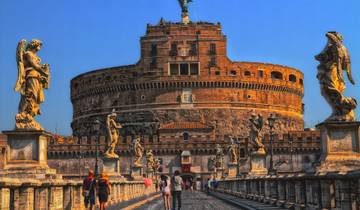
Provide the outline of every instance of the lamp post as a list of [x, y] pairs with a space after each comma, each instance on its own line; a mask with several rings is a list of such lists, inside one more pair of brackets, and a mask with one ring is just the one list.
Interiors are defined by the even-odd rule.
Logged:
[[240, 142], [239, 138], [236, 138], [235, 144], [236, 143], [238, 147], [238, 151], [237, 166], [236, 176], [238, 179], [241, 175], [240, 170]]
[[268, 170], [268, 174], [271, 175], [276, 175], [277, 173], [276, 169], [274, 168], [273, 161], [273, 138], [274, 136], [273, 131], [275, 120], [275, 118], [273, 114], [271, 113], [268, 118], [268, 121], [270, 133], [270, 165]]
[[94, 173], [96, 178], [97, 178], [99, 174], [98, 161], [98, 156], [99, 156], [98, 152], [99, 148], [98, 149], [99, 145], [99, 132], [101, 123], [100, 122], [97, 118], [93, 123], [93, 128], [96, 140], [96, 152], [95, 167], [95, 171]]
[[293, 159], [293, 138], [290, 134], [289, 132], [289, 136], [288, 140], [289, 138], [290, 150], [290, 158], [291, 168], [291, 172], [295, 171], [294, 170]]

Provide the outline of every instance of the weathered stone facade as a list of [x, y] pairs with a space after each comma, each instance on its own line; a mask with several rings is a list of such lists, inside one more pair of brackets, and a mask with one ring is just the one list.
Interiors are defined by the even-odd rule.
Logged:
[[[105, 122], [105, 116], [114, 109], [119, 115], [119, 121], [123, 123], [134, 122], [157, 122], [161, 125], [177, 122], [199, 122], [213, 128], [215, 133], [220, 136], [231, 134], [245, 138], [248, 134], [248, 122], [250, 111], [254, 109], [266, 118], [269, 113], [275, 113], [278, 120], [276, 132], [280, 133], [303, 129], [303, 73], [295, 69], [279, 65], [249, 62], [233, 62], [227, 57], [226, 46], [226, 36], [222, 33], [220, 24], [205, 23], [204, 22], [185, 24], [162, 22], [154, 26], [148, 25], [146, 35], [141, 38], [141, 58], [135, 65], [116, 67], [88, 72], [74, 78], [71, 82], [71, 100], [73, 104], [73, 118], [72, 127], [74, 136], [88, 136], [91, 131], [91, 124], [96, 117]], [[106, 129], [102, 128], [101, 134], [106, 136]]]

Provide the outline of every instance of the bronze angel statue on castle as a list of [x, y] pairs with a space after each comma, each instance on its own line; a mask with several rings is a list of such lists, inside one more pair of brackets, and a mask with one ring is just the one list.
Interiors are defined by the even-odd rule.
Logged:
[[189, 13], [188, 12], [188, 4], [192, 2], [194, 0], [178, 0], [179, 3], [182, 9], [182, 13], [185, 14]]
[[18, 76], [17, 81], [15, 87], [15, 91], [20, 92], [21, 97], [16, 118], [16, 129], [20, 129], [43, 130], [40, 124], [34, 120], [34, 117], [41, 114], [40, 109], [40, 104], [44, 102], [44, 89], [48, 89], [49, 85], [50, 77], [50, 73], [49, 64], [41, 64], [41, 59], [37, 56], [37, 52], [41, 49], [42, 45], [41, 41], [37, 39], [33, 39], [28, 43], [23, 38], [18, 44], [16, 53], [16, 57], [18, 70]]
[[328, 41], [323, 51], [319, 54], [315, 56], [315, 59], [319, 61], [320, 63], [317, 68], [318, 70], [317, 77], [320, 83], [321, 93], [326, 100], [332, 108], [332, 112], [331, 116], [326, 121], [354, 121], [355, 119], [354, 109], [356, 108], [357, 102], [354, 98], [342, 96], [345, 89], [345, 82], [343, 74], [343, 70], [347, 70], [346, 71], [349, 81], [353, 84], [355, 84], [351, 74], [351, 67], [350, 56], [347, 49], [343, 44], [343, 38], [341, 34], [337, 32], [329, 32], [325, 34], [328, 39]]

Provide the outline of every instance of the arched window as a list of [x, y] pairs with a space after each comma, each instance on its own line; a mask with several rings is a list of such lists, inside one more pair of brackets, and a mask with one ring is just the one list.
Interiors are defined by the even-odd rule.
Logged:
[[231, 76], [236, 76], [237, 72], [235, 70], [231, 70], [230, 73]]
[[184, 141], [188, 141], [190, 138], [190, 134], [188, 132], [184, 132], [183, 135], [183, 137]]
[[300, 86], [301, 85], [303, 85], [303, 79], [299, 79]]
[[297, 80], [296, 76], [292, 74], [290, 74], [289, 77], [289, 81], [294, 82], [298, 81]]
[[271, 78], [274, 79], [282, 80], [283, 78], [283, 76], [281, 72], [277, 71], [273, 71], [272, 73], [271, 71]]
[[251, 76], [251, 72], [249, 71], [245, 71], [244, 74], [245, 76], [250, 77]]

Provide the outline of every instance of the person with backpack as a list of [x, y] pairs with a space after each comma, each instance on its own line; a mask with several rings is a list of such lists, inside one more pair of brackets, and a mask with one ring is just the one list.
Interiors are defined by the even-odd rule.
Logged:
[[109, 198], [111, 188], [110, 183], [108, 177], [104, 172], [103, 174], [102, 172], [101, 177], [98, 182], [98, 195], [100, 206], [100, 210], [105, 210], [106, 204], [108, 201], [108, 196]]
[[82, 193], [84, 197], [85, 208], [88, 209], [89, 206], [89, 210], [93, 210], [96, 200], [95, 194], [96, 186], [96, 181], [94, 177], [94, 172], [90, 170], [88, 173], [88, 177], [83, 180], [83, 191]]
[[162, 175], [161, 178], [160, 187], [162, 194], [163, 197], [165, 210], [170, 210], [170, 182], [168, 181], [168, 177], [164, 175]]
[[174, 173], [174, 176], [171, 177], [171, 187], [172, 205], [172, 209], [175, 210], [176, 202], [177, 200], [178, 205], [178, 209], [176, 210], [181, 210], [181, 194], [183, 185], [184, 185], [182, 177], [181, 178], [180, 173], [177, 169]]

